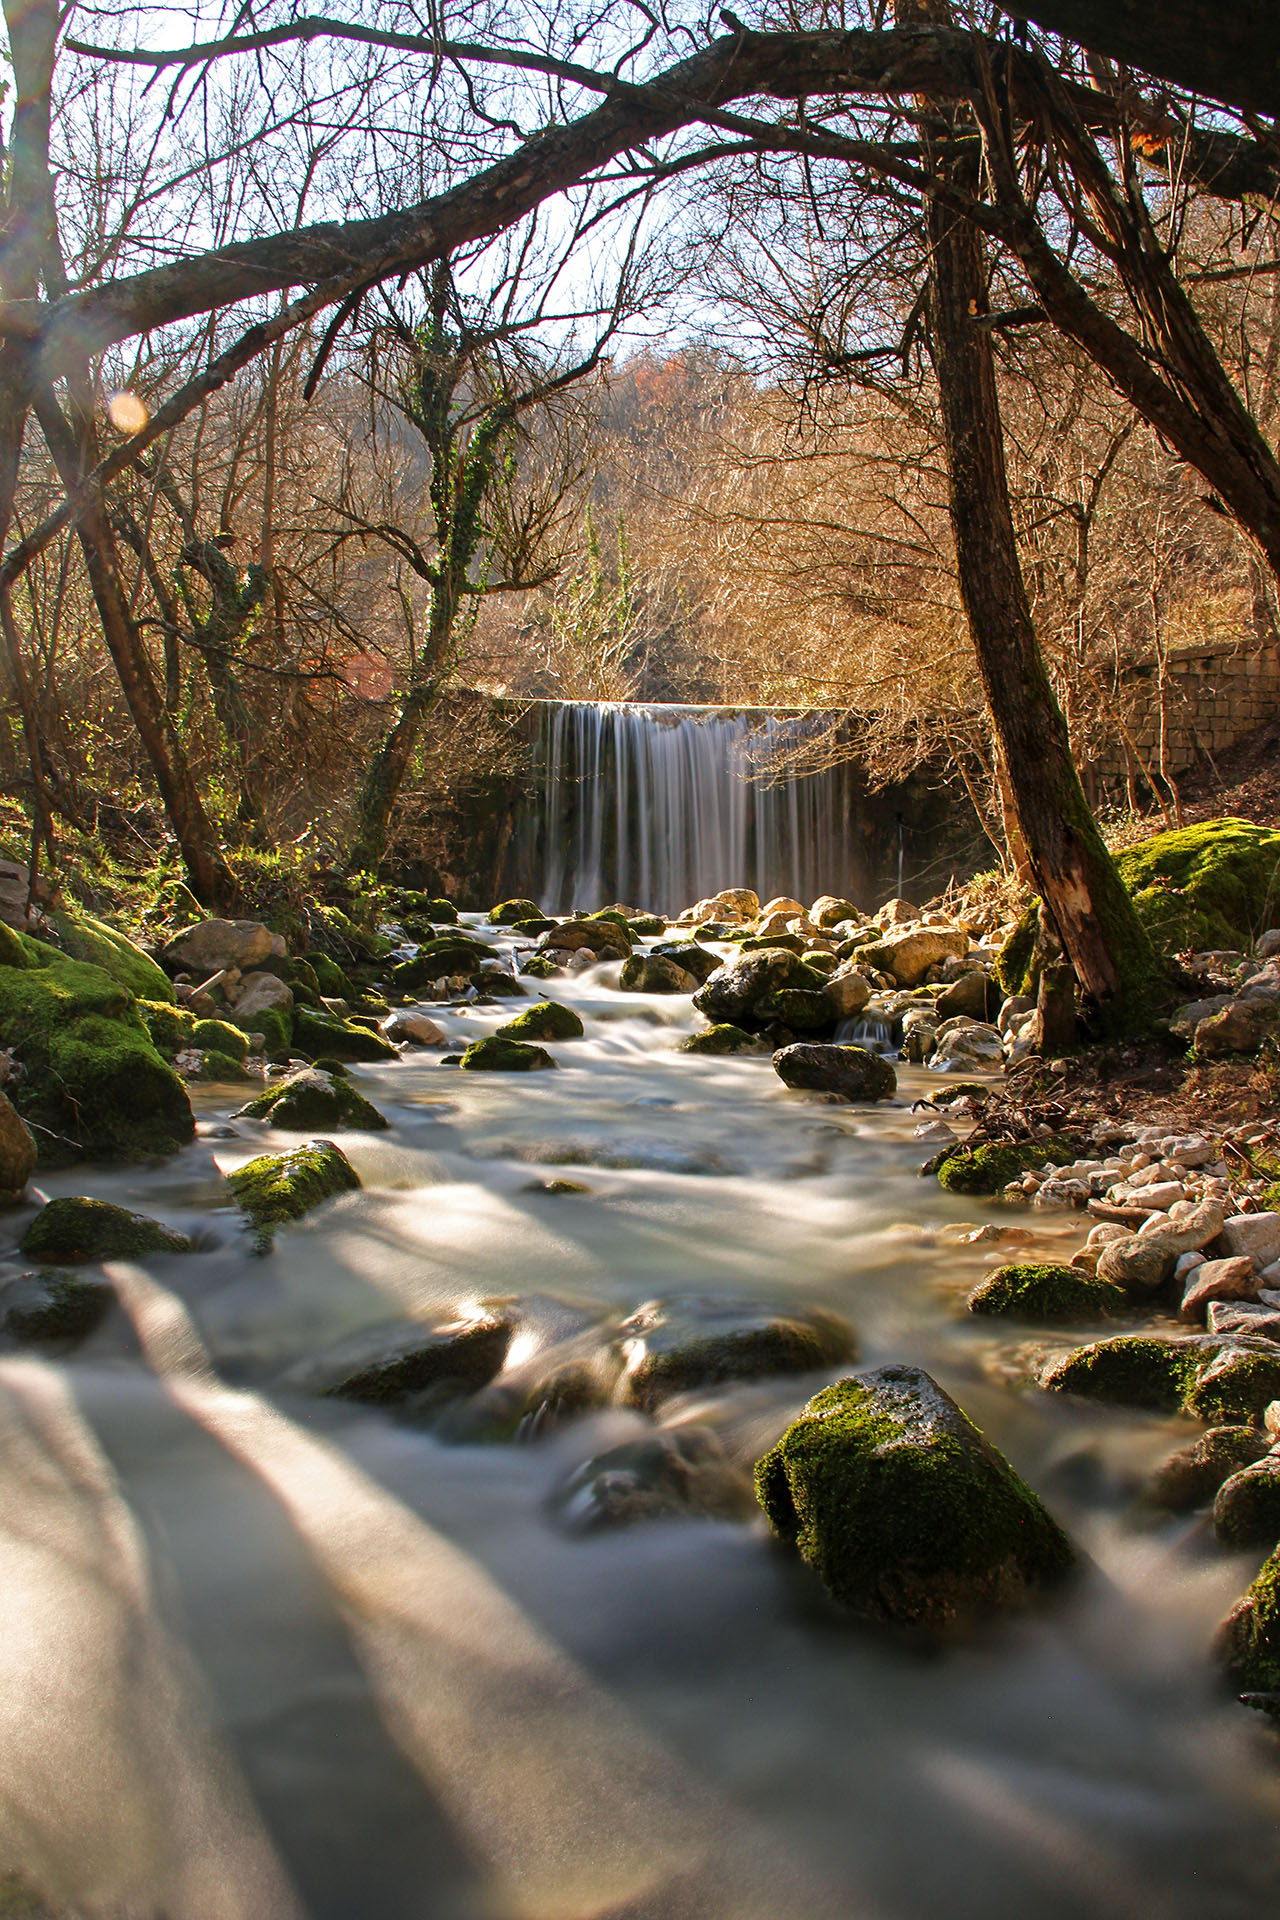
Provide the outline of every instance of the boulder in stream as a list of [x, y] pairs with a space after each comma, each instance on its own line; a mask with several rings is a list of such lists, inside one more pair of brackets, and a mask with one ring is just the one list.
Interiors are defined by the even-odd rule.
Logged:
[[1213, 1516], [1215, 1534], [1223, 1545], [1234, 1551], [1245, 1551], [1259, 1547], [1272, 1548], [1280, 1541], [1280, 1458], [1269, 1454], [1241, 1468], [1223, 1482], [1214, 1501]]
[[582, 1533], [644, 1521], [700, 1517], [742, 1520], [749, 1516], [754, 1505], [749, 1478], [729, 1460], [715, 1434], [706, 1428], [691, 1426], [668, 1429], [617, 1445], [583, 1463], [553, 1492], [550, 1509], [569, 1532]]
[[1280, 1548], [1266, 1561], [1250, 1587], [1220, 1627], [1214, 1646], [1225, 1676], [1248, 1703], [1262, 1706], [1274, 1715], [1280, 1707]]
[[382, 1130], [389, 1126], [385, 1116], [344, 1077], [311, 1068], [274, 1082], [239, 1110], [238, 1116], [266, 1120], [284, 1130], [311, 1132], [325, 1128], [351, 1128], [365, 1131]]
[[471, 1392], [486, 1385], [503, 1367], [513, 1329], [509, 1318], [484, 1312], [436, 1321], [400, 1321], [363, 1330], [291, 1369], [284, 1384], [299, 1390], [376, 1406], [388, 1406], [421, 1416], [460, 1392]]
[[396, 1048], [381, 1032], [359, 1022], [338, 1019], [328, 1014], [320, 1015], [303, 1006], [295, 1011], [293, 1034], [295, 1044], [314, 1058], [327, 1056], [336, 1060], [369, 1063], [398, 1058]]
[[477, 973], [485, 960], [492, 957], [492, 950], [462, 933], [442, 935], [423, 944], [412, 958], [396, 966], [391, 973], [392, 986], [401, 993], [415, 993], [446, 978]]
[[40, 1261], [77, 1264], [114, 1258], [137, 1259], [153, 1253], [189, 1253], [193, 1243], [185, 1236], [163, 1226], [160, 1222], [110, 1203], [81, 1196], [64, 1196], [48, 1201], [27, 1228], [19, 1245], [24, 1257]]
[[473, 1041], [460, 1056], [460, 1069], [468, 1071], [527, 1071], [554, 1068], [557, 1063], [544, 1048], [495, 1033]]
[[163, 962], [172, 973], [185, 972], [201, 980], [219, 971], [235, 969], [245, 973], [272, 957], [276, 938], [268, 927], [255, 921], [209, 918], [194, 923], [176, 933], [163, 949]]
[[855, 1045], [796, 1043], [779, 1049], [773, 1056], [774, 1070], [788, 1087], [797, 1090], [826, 1093], [851, 1101], [874, 1101], [892, 1097], [897, 1087], [896, 1072], [887, 1060], [865, 1048]]
[[358, 1190], [362, 1183], [341, 1149], [330, 1140], [319, 1140], [284, 1155], [262, 1155], [232, 1172], [227, 1178], [235, 1199], [254, 1229], [256, 1249], [261, 1252], [269, 1251], [277, 1226], [302, 1218], [306, 1213], [343, 1192]]
[[88, 1336], [102, 1322], [116, 1298], [114, 1290], [105, 1279], [49, 1268], [23, 1274], [0, 1286], [0, 1329], [13, 1340], [71, 1346]]
[[1003, 1265], [986, 1276], [969, 1297], [968, 1308], [972, 1314], [1004, 1316], [1037, 1322], [1062, 1321], [1084, 1322], [1126, 1312], [1129, 1299], [1119, 1287], [1097, 1279], [1080, 1267], [1050, 1263], [1028, 1262]]
[[783, 948], [769, 947], [749, 952], [712, 973], [694, 996], [694, 1004], [710, 1021], [738, 1023], [769, 1020], [777, 1016], [757, 1013], [758, 1004], [784, 989], [820, 991], [826, 983], [821, 976], [809, 970], [797, 955]]
[[652, 953], [634, 954], [625, 961], [620, 972], [619, 985], [623, 991], [643, 993], [694, 993], [699, 985], [699, 980], [670, 957]]
[[1107, 1403], [1172, 1413], [1181, 1408], [1207, 1357], [1202, 1341], [1135, 1334], [1121, 1335], [1087, 1344], [1052, 1361], [1040, 1375], [1040, 1386], [1049, 1391], [1070, 1393]]
[[720, 1023], [688, 1036], [679, 1042], [677, 1050], [688, 1053], [718, 1056], [746, 1053], [758, 1054], [770, 1050], [766, 1039], [731, 1023]]
[[650, 1301], [635, 1311], [620, 1327], [616, 1344], [625, 1364], [619, 1396], [629, 1404], [650, 1411], [675, 1394], [725, 1381], [820, 1370], [854, 1358], [857, 1346], [852, 1329], [838, 1316], [823, 1309], [778, 1307], [747, 1299], [693, 1295]]
[[495, 1032], [497, 1037], [522, 1041], [562, 1040], [583, 1037], [585, 1030], [582, 1019], [573, 1009], [556, 1002], [543, 1000], [523, 1009]]
[[866, 1619], [939, 1629], [976, 1614], [1023, 1604], [1071, 1571], [1076, 1551], [1035, 1494], [943, 1389], [917, 1366], [887, 1366], [859, 1378], [843, 1379], [816, 1396], [756, 1468], [757, 1493], [775, 1533], [816, 1570], [835, 1599]]
[[1228, 1425], [1211, 1428], [1193, 1442], [1169, 1456], [1154, 1473], [1144, 1496], [1148, 1504], [1171, 1512], [1187, 1512], [1209, 1504], [1225, 1481], [1245, 1467], [1265, 1456], [1269, 1449], [1269, 1436], [1248, 1425]]
[[489, 912], [488, 919], [490, 924], [498, 926], [513, 926], [521, 922], [546, 918], [537, 903], [527, 899], [513, 899], [496, 904]]

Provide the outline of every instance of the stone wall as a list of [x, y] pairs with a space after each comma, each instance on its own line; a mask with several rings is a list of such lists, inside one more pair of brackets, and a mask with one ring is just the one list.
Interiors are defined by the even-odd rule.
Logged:
[[[1208, 762], [1280, 714], [1280, 644], [1217, 643], [1176, 652], [1166, 663], [1163, 686], [1164, 768], [1175, 779]], [[1159, 671], [1153, 662], [1128, 672], [1123, 703], [1124, 726], [1113, 729], [1113, 744], [1089, 760], [1086, 771], [1098, 797], [1116, 787], [1143, 778], [1143, 763], [1159, 771], [1162, 697]]]

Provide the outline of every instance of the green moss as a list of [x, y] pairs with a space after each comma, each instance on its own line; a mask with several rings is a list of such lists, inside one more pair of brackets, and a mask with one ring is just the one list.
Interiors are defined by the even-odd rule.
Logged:
[[161, 1054], [169, 1058], [180, 1052], [197, 1045], [194, 1035], [197, 1023], [196, 1016], [186, 1008], [154, 1001], [138, 1000], [137, 1006], [152, 1043]]
[[191, 1044], [201, 1049], [216, 1052], [242, 1063], [248, 1054], [248, 1042], [246, 1036], [236, 1027], [228, 1022], [217, 1019], [199, 1019], [193, 1024]]
[[513, 923], [510, 931], [523, 940], [532, 940], [553, 929], [557, 924], [556, 920], [542, 915]]
[[1028, 1143], [989, 1142], [974, 1148], [961, 1147], [949, 1153], [938, 1167], [937, 1174], [940, 1185], [949, 1192], [977, 1195], [991, 1195], [1002, 1191], [1013, 1180], [1048, 1163], [1059, 1165], [1069, 1164], [1075, 1157], [1074, 1152], [1059, 1140]]
[[114, 1288], [105, 1280], [53, 1268], [43, 1268], [5, 1284], [0, 1291], [0, 1323], [6, 1333], [21, 1340], [75, 1342], [84, 1339], [102, 1323], [115, 1298]]
[[783, 949], [799, 955], [805, 950], [805, 941], [796, 934], [783, 933], [769, 936], [748, 936], [741, 941], [741, 950], [745, 953], [754, 951]]
[[353, 990], [347, 975], [337, 963], [325, 952], [317, 951], [307, 957], [320, 994], [326, 998], [350, 999]]
[[544, 954], [533, 954], [520, 963], [520, 973], [527, 977], [541, 979], [554, 977], [562, 970]]
[[174, 988], [163, 969], [124, 935], [87, 914], [55, 911], [48, 916], [58, 933], [62, 949], [73, 959], [98, 966], [138, 999], [165, 1002], [174, 1001]]
[[1066, 1392], [1110, 1403], [1173, 1413], [1181, 1408], [1207, 1358], [1204, 1349], [1185, 1343], [1153, 1336], [1123, 1335], [1088, 1344], [1055, 1361], [1041, 1376], [1040, 1385], [1049, 1391]]
[[796, 1033], [819, 1032], [834, 1027], [835, 1019], [830, 1002], [824, 993], [815, 989], [785, 988], [777, 992], [763, 995], [752, 1006], [752, 1015], [761, 1020], [781, 1022]]
[[1213, 1500], [1223, 1482], [1267, 1453], [1267, 1436], [1254, 1427], [1230, 1426], [1211, 1429], [1167, 1458], [1155, 1472], [1144, 1497], [1149, 1505], [1173, 1512], [1189, 1512]]
[[1044, 1263], [1011, 1263], [990, 1273], [970, 1296], [968, 1304], [970, 1313], [1007, 1316], [1036, 1321], [1082, 1321], [1124, 1313], [1128, 1307], [1127, 1297], [1120, 1288], [1077, 1267]]
[[1215, 1535], [1221, 1544], [1233, 1551], [1244, 1551], [1259, 1547], [1273, 1548], [1280, 1539], [1280, 1472], [1274, 1462], [1264, 1459], [1235, 1473], [1224, 1482], [1215, 1499], [1213, 1515]]
[[42, 942], [23, 937], [26, 969], [0, 968], [0, 1032], [25, 1069], [13, 1091], [16, 1106], [32, 1128], [45, 1163], [86, 1155], [109, 1157], [172, 1152], [192, 1138], [194, 1123], [184, 1086], [152, 1044], [142, 1018], [126, 989], [99, 967], [67, 958]]
[[1280, 1549], [1264, 1563], [1259, 1573], [1220, 1631], [1216, 1648], [1228, 1679], [1244, 1692], [1280, 1693]]
[[270, 1249], [276, 1227], [298, 1219], [337, 1194], [359, 1189], [361, 1184], [348, 1159], [332, 1141], [320, 1140], [283, 1155], [261, 1156], [228, 1175], [228, 1181], [237, 1203], [254, 1229], [256, 1248], [264, 1252]]
[[491, 925], [508, 926], [523, 920], [543, 918], [538, 904], [528, 899], [513, 899], [495, 905], [490, 911], [488, 918]]
[[542, 1001], [523, 1009], [512, 1019], [497, 1029], [497, 1034], [502, 1037], [520, 1040], [564, 1040], [584, 1036], [584, 1025], [579, 1015], [570, 1008], [554, 1002]]
[[361, 925], [336, 906], [316, 905], [311, 910], [312, 945], [342, 963], [354, 958], [376, 963], [392, 951], [394, 942]]
[[22, 940], [18, 933], [5, 922], [0, 921], [0, 966], [24, 968], [29, 964]]
[[941, 1625], [979, 1604], [1003, 1604], [1068, 1571], [1075, 1557], [1069, 1542], [1034, 1494], [941, 1389], [917, 1368], [889, 1366], [863, 1380], [845, 1379], [819, 1393], [756, 1468], [757, 1495], [778, 1537], [796, 1546], [838, 1601], [871, 1618]]
[[508, 1038], [494, 1033], [470, 1044], [461, 1056], [460, 1065], [464, 1071], [524, 1071], [554, 1068], [557, 1063], [544, 1048]]
[[192, 1241], [151, 1219], [105, 1202], [77, 1196], [57, 1198], [48, 1202], [26, 1229], [19, 1246], [24, 1257], [42, 1261], [76, 1264], [113, 1258], [138, 1259], [152, 1253], [190, 1253]]
[[400, 993], [411, 993], [449, 977], [474, 975], [486, 959], [492, 957], [492, 950], [472, 940], [464, 934], [443, 935], [424, 944], [413, 958], [396, 966], [391, 973], [392, 984]]
[[1033, 905], [1026, 910], [1001, 948], [995, 967], [997, 981], [1007, 997], [1035, 991], [1039, 970], [1034, 960], [1038, 933], [1038, 905]]
[[253, 1083], [255, 1075], [235, 1056], [212, 1049], [205, 1049], [197, 1076], [200, 1081], [221, 1084]]
[[330, 1127], [348, 1127], [365, 1131], [384, 1130], [388, 1125], [386, 1118], [344, 1077], [333, 1077], [314, 1068], [272, 1083], [240, 1111], [248, 1117], [272, 1120], [272, 1124], [286, 1130], [311, 1132]]
[[679, 1043], [678, 1051], [715, 1056], [731, 1055], [742, 1052], [759, 1052], [761, 1048], [760, 1038], [731, 1023], [719, 1023], [687, 1037]]
[[1248, 948], [1275, 916], [1273, 909], [1280, 905], [1280, 832], [1239, 819], [1223, 818], [1158, 835], [1116, 855], [1116, 863], [1139, 914], [1156, 944], [1165, 950]]
[[628, 924], [630, 932], [636, 937], [661, 935], [666, 929], [666, 923], [661, 917], [650, 914], [641, 914], [631, 918]]
[[1186, 1410], [1209, 1425], [1260, 1424], [1270, 1401], [1280, 1398], [1280, 1350], [1274, 1355], [1242, 1349], [1226, 1349], [1213, 1358], [1189, 1385], [1185, 1398]]
[[296, 1044], [305, 1052], [313, 1056], [324, 1054], [340, 1060], [372, 1062], [398, 1058], [395, 1046], [381, 1034], [361, 1025], [339, 1020], [328, 1014], [321, 1015], [307, 1008], [297, 1008], [294, 1015], [293, 1037]]

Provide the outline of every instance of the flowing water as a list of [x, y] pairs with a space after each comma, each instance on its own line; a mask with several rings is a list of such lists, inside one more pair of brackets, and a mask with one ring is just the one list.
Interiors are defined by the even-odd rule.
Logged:
[[[1214, 1688], [1206, 1650], [1214, 1625], [1257, 1564], [1216, 1551], [1199, 1521], [1139, 1526], [1132, 1503], [1141, 1475], [1189, 1432], [1177, 1422], [1091, 1409], [1014, 1385], [1019, 1340], [967, 1320], [963, 1296], [999, 1247], [959, 1243], [960, 1225], [1010, 1217], [919, 1180], [910, 1105], [929, 1077], [903, 1069], [898, 1102], [870, 1109], [821, 1105], [784, 1091], [765, 1058], [698, 1059], [671, 1050], [696, 1019], [686, 1000], [620, 995], [607, 967], [551, 985], [587, 1017], [587, 1038], [556, 1046], [556, 1073], [463, 1076], [429, 1053], [354, 1072], [394, 1124], [388, 1134], [342, 1136], [364, 1184], [252, 1257], [218, 1174], [288, 1137], [228, 1116], [230, 1095], [200, 1090], [201, 1137], [162, 1168], [68, 1171], [43, 1186], [133, 1204], [201, 1237], [199, 1254], [111, 1265], [121, 1310], [72, 1360], [0, 1359], [0, 1861], [62, 1909], [97, 1920], [702, 1920], [1022, 1920], [1252, 1920], [1275, 1910], [1280, 1779], [1269, 1734]], [[909, 1358], [931, 1368], [1042, 1493], [1090, 1556], [1084, 1579], [1056, 1605], [943, 1650], [915, 1649], [849, 1622], [754, 1520], [674, 1519], [574, 1536], [557, 1516], [552, 1495], [585, 1459], [644, 1430], [640, 1415], [619, 1410], [568, 1421], [533, 1443], [460, 1441], [277, 1386], [287, 1366], [337, 1335], [405, 1313], [513, 1295], [533, 1303], [510, 1364], [574, 1327], [686, 1289], [836, 1307], [858, 1326], [864, 1364]], [[687, 1397], [667, 1418], [710, 1421], [745, 1460], [762, 1450], [821, 1381], [812, 1377]], [[1037, 1246], [1058, 1253], [1078, 1243], [1078, 1217], [1025, 1215]], [[508, 1005], [438, 1012], [451, 1036], [474, 1037], [507, 1017]], [[543, 1191], [567, 1167], [586, 1194]]]

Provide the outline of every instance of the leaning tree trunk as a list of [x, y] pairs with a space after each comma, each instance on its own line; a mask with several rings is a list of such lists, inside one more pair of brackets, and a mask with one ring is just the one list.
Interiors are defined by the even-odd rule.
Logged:
[[[1113, 1030], [1141, 1014], [1160, 976], [1159, 962], [1098, 831], [1073, 759], [1066, 724], [1051, 685], [1033, 625], [1013, 526], [990, 330], [979, 324], [988, 307], [983, 241], [979, 232], [932, 200], [928, 207], [929, 323], [938, 384], [960, 592], [1034, 882], [1082, 989], [1097, 1006], [1101, 1025]], [[934, 171], [973, 163], [946, 159], [937, 140], [938, 110], [922, 102], [922, 130]], [[899, 18], [940, 18], [936, 0], [906, 0]]]

